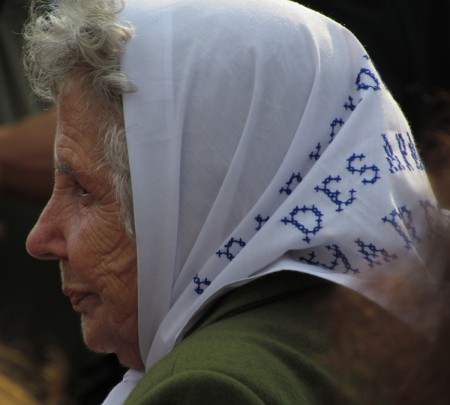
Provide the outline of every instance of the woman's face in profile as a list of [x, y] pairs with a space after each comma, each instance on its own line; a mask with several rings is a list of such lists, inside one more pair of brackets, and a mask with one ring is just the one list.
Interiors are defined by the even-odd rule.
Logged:
[[87, 97], [89, 88], [79, 80], [77, 74], [72, 74], [65, 84], [58, 106], [58, 126], [55, 143], [55, 183], [52, 196], [27, 241], [27, 248], [32, 255], [39, 258], [58, 259], [60, 263], [63, 293], [68, 296], [75, 311], [80, 313], [84, 340], [88, 347], [97, 352], [114, 352], [125, 366], [138, 369], [143, 368], [139, 353], [137, 327], [136, 245], [133, 239], [125, 232], [120, 214], [120, 207], [110, 180], [108, 168], [103, 167], [93, 170], [97, 165], [100, 157], [98, 150], [98, 137], [102, 124], [102, 110], [97, 98]]

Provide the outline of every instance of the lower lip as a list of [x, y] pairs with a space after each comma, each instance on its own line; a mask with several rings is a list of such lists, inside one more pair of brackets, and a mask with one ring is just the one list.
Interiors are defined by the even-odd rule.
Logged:
[[92, 295], [89, 293], [81, 293], [77, 294], [74, 294], [70, 296], [70, 301], [73, 307], [78, 307], [83, 300], [90, 295]]

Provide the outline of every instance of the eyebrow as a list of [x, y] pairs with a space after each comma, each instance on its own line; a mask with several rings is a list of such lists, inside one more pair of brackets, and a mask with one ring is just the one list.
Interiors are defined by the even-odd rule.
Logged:
[[62, 175], [74, 178], [85, 173], [89, 173], [89, 171], [87, 170], [75, 170], [71, 164], [66, 161], [57, 161], [55, 164], [55, 171]]
[[55, 167], [56, 171], [60, 173], [68, 176], [73, 177], [75, 173], [75, 171], [72, 166], [68, 163], [63, 161], [58, 161], [57, 163], [56, 161]]

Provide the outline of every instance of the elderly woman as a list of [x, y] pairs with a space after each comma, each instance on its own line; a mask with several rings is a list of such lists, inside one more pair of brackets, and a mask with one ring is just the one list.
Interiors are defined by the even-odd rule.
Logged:
[[27, 30], [27, 69], [37, 93], [57, 103], [58, 121], [55, 148], [55, 182], [53, 194], [26, 243], [29, 251], [35, 258], [60, 260], [62, 289], [80, 316], [85, 343], [94, 351], [116, 353], [120, 362], [131, 370], [105, 400], [106, 404], [191, 404], [276, 404], [372, 402], [386, 403], [411, 363], [392, 362], [395, 339], [406, 336], [408, 344], [423, 342], [390, 312], [405, 316], [390, 298], [389, 288], [407, 280], [422, 280], [427, 256], [427, 238], [436, 204], [405, 119], [381, 81], [364, 49], [348, 30], [317, 13], [284, 0], [186, 0], [128, 0], [122, 5], [106, 0], [61, 0], [51, 7], [38, 8]]

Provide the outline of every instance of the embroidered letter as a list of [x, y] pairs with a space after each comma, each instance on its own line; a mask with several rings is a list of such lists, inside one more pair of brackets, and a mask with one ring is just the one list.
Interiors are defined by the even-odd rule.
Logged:
[[[393, 210], [389, 215], [382, 218], [383, 223], [390, 223], [406, 243], [405, 248], [409, 250], [412, 245], [412, 241], [401, 227], [402, 222], [411, 235], [412, 239], [416, 240], [417, 242], [421, 241], [417, 234], [414, 224], [411, 211], [406, 208], [406, 206], [402, 206], [399, 211]], [[401, 220], [400, 224], [397, 220]]]
[[[335, 118], [330, 125], [332, 129], [332, 130], [330, 134], [330, 138], [331, 138], [329, 142], [330, 143], [332, 142], [335, 136], [338, 132], [340, 128], [344, 125], [344, 122], [342, 118]], [[339, 124], [339, 128], [337, 130], [336, 128]]]
[[[356, 105], [354, 103], [353, 97], [351, 96], [348, 97], [348, 102], [345, 103], [344, 106], [345, 109], [348, 110], [354, 111], [356, 109]], [[361, 100], [360, 98], [359, 103]]]
[[407, 169], [411, 171], [414, 169], [408, 160], [407, 155], [408, 157], [408, 151], [407, 151], [405, 142], [401, 133], [397, 133], [395, 134], [396, 136], [397, 142], [405, 164]]
[[358, 169], [353, 166], [353, 162], [357, 159], [362, 162], [362, 161], [366, 156], [363, 154], [356, 155], [354, 152], [347, 160], [348, 161], [347, 170], [353, 174], [358, 173], [362, 175], [367, 171], [373, 171], [373, 177], [369, 179], [365, 178], [361, 181], [364, 184], [375, 184], [378, 179], [380, 179], [379, 173], [380, 169], [375, 165], [367, 166], [365, 164]]
[[327, 245], [326, 248], [332, 253], [334, 258], [330, 264], [331, 265], [324, 265], [322, 266], [330, 270], [335, 270], [335, 268], [339, 265], [339, 261], [341, 261], [345, 268], [345, 269], [344, 273], [348, 273], [350, 272], [355, 273], [359, 273], [359, 270], [351, 267], [349, 260], [347, 258], [341, 250], [338, 245], [334, 244], [330, 245]]
[[208, 286], [211, 284], [211, 281], [206, 278], [205, 277], [203, 281], [201, 281], [197, 274], [193, 279], [194, 282], [197, 286], [194, 291], [198, 294], [200, 295], [201, 294], [204, 292], [204, 288], [200, 287], [203, 286], [201, 285]]
[[341, 201], [339, 198], [341, 192], [337, 190], [332, 192], [328, 187], [329, 182], [338, 182], [342, 181], [340, 176], [333, 177], [329, 176], [323, 180], [322, 183], [325, 186], [322, 188], [318, 186], [315, 187], [316, 192], [322, 191], [324, 193], [329, 197], [332, 202], [339, 207], [335, 210], [338, 212], [343, 211], [342, 205], [348, 206], [353, 203], [355, 199], [354, 195], [357, 191], [353, 189], [349, 190], [350, 197], [345, 201]]
[[376, 75], [366, 68], [361, 68], [360, 72], [358, 75], [356, 80], [357, 90], [365, 90], [372, 89], [376, 91], [380, 90], [380, 83]]
[[432, 240], [434, 239], [439, 241], [443, 238], [442, 232], [445, 231], [443, 228], [448, 226], [448, 222], [449, 218], [444, 217], [442, 213], [438, 207], [431, 203], [427, 200], [420, 200], [421, 207], [423, 208], [428, 226], [429, 232], [428, 237]]
[[237, 245], [242, 248], [246, 245], [244, 241], [241, 239], [237, 240], [232, 237], [228, 242], [225, 246], [224, 244], [225, 251], [221, 250], [217, 251], [216, 253], [220, 258], [223, 254], [224, 255], [231, 261], [238, 253], [237, 251], [234, 255], [231, 251], [231, 247], [232, 249], [233, 245]]
[[410, 150], [412, 156], [415, 162], [416, 166], [417, 169], [422, 171], [425, 170], [423, 163], [418, 154], [413, 141], [410, 134], [407, 131], [408, 142], [408, 146]]
[[375, 245], [371, 243], [367, 244], [362, 241], [359, 237], [355, 242], [359, 247], [358, 251], [362, 253], [364, 259], [368, 262], [370, 267], [372, 267], [375, 265], [382, 265], [382, 262], [378, 260], [373, 260], [377, 258], [381, 255], [381, 258], [386, 262], [397, 259], [398, 256], [389, 254], [385, 249], [378, 249]]
[[[312, 205], [311, 207], [304, 206], [300, 209], [297, 205], [289, 214], [291, 218], [285, 217], [281, 220], [286, 226], [289, 223], [293, 225], [301, 232], [305, 235], [304, 241], [308, 243], [310, 242], [309, 234], [315, 235], [322, 227], [322, 219], [323, 215], [320, 210], [318, 210], [316, 206]], [[300, 222], [295, 218], [300, 212], [304, 214], [308, 212], [312, 212], [315, 217], [315, 226], [311, 229], [304, 225], [304, 223]]]
[[387, 156], [387, 160], [389, 164], [389, 169], [391, 173], [394, 173], [408, 169], [412, 171], [416, 169], [414, 167], [408, 159], [408, 155], [410, 155], [414, 161], [415, 167], [419, 170], [424, 170], [424, 166], [418, 154], [413, 141], [409, 133], [405, 133], [408, 139], [408, 142], [406, 142], [402, 133], [396, 133], [395, 135], [398, 146], [401, 153], [402, 159], [404, 164], [400, 161], [399, 157], [395, 154], [386, 134], [381, 134], [384, 140], [384, 146], [383, 146]]
[[311, 160], [313, 159], [317, 161], [320, 157], [320, 153], [321, 147], [320, 141], [316, 146], [316, 151], [311, 151], [310, 155], [309, 153], [309, 157]]
[[316, 256], [314, 251], [308, 253], [308, 257], [307, 258], [303, 257], [299, 257], [299, 260], [302, 262], [316, 266], [318, 266], [325, 267], [318, 262], [319, 261], [313, 260], [317, 257]]
[[325, 246], [328, 251], [332, 254], [332, 258], [329, 264], [324, 263], [313, 259], [316, 259], [316, 254], [313, 252], [308, 253], [309, 258], [299, 257], [299, 260], [302, 262], [314, 265], [318, 265], [325, 269], [332, 270], [332, 271], [336, 270], [341, 262], [344, 267], [343, 273], [347, 274], [350, 272], [354, 273], [359, 273], [358, 269], [352, 267], [348, 259], [337, 244], [333, 244]]
[[298, 184], [302, 181], [302, 178], [299, 171], [299, 173], [293, 173], [290, 178], [288, 182], [284, 183], [286, 184], [286, 187], [284, 187], [280, 188], [279, 192], [280, 194], [285, 193], [288, 195], [290, 195], [292, 191], [291, 186], [294, 181], [295, 180], [296, 180]]
[[256, 229], [256, 231], [259, 231], [262, 227], [269, 219], [271, 217], [267, 216], [266, 218], [262, 218], [262, 217], [259, 213], [258, 216], [254, 218], [258, 223], [258, 227], [254, 229]]
[[383, 147], [386, 153], [386, 158], [388, 162], [389, 166], [389, 171], [394, 174], [395, 173], [399, 171], [403, 171], [405, 169], [399, 159], [395, 154], [389, 141], [386, 134], [380, 134], [383, 138], [385, 143]]

